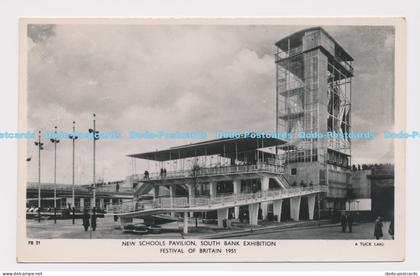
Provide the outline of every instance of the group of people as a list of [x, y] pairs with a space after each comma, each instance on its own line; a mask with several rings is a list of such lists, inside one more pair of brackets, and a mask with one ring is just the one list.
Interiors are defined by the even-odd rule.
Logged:
[[[353, 220], [353, 216], [348, 212], [346, 212], [342, 214], [341, 218], [341, 222], [342, 232], [346, 232], [347, 227], [348, 228], [350, 233], [352, 233]], [[382, 219], [379, 215], [375, 221], [374, 232], [374, 237], [378, 240], [384, 236], [383, 233], [383, 224]], [[394, 219], [392, 216], [389, 227], [388, 232], [391, 236], [393, 240], [394, 238]]]
[[83, 216], [83, 224], [85, 231], [88, 231], [90, 225], [93, 231], [97, 230], [96, 229], [97, 223], [97, 217], [96, 210], [95, 206], [92, 210], [92, 214], [89, 214], [89, 213], [88, 209], [84, 209]]
[[162, 178], [166, 177], [167, 172], [165, 168], [161, 168], [160, 171], [160, 175]]
[[[162, 178], [166, 177], [167, 172], [165, 168], [161, 168], [160, 171], [160, 177]], [[145, 170], [144, 175], [144, 179], [146, 180], [150, 179], [150, 175], [148, 170]]]
[[[374, 233], [375, 238], [378, 240], [383, 237], [383, 233], [382, 229], [383, 225], [381, 217], [379, 216], [376, 220], [375, 222]], [[392, 217], [390, 223], [388, 230], [389, 236], [390, 234], [393, 240], [394, 238], [394, 217]]]

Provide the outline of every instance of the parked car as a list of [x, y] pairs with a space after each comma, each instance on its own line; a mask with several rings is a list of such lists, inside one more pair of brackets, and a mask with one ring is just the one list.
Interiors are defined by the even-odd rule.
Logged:
[[134, 228], [132, 232], [138, 234], [145, 234], [149, 232], [149, 227], [148, 227], [145, 225], [141, 223], [142, 224], [137, 224], [133, 225], [134, 227]]
[[153, 225], [149, 226], [149, 229], [150, 233], [155, 234], [159, 234], [163, 231], [162, 230], [161, 226], [156, 225]]
[[134, 225], [132, 224], [127, 224], [125, 225], [124, 225], [122, 230], [124, 231], [122, 232], [128, 232], [132, 233], [134, 229]]

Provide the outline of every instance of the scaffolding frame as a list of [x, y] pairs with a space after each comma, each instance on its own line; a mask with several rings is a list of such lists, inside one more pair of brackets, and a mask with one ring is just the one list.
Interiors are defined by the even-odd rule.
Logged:
[[[276, 120], [276, 132], [290, 132], [293, 138], [288, 140], [288, 143], [279, 147], [280, 155], [284, 155], [285, 165], [302, 162], [316, 162], [320, 167], [319, 179], [320, 183], [338, 182], [345, 178], [346, 183], [349, 182], [348, 177], [339, 176], [351, 166], [351, 139], [337, 138], [333, 137], [324, 139], [312, 138], [300, 139], [297, 134], [301, 131], [308, 133], [323, 133], [329, 131], [344, 135], [351, 132], [351, 96], [353, 72], [352, 59], [334, 39], [321, 28], [314, 28], [296, 33], [276, 43], [276, 109], [277, 113]], [[329, 172], [332, 165], [335, 169]]]

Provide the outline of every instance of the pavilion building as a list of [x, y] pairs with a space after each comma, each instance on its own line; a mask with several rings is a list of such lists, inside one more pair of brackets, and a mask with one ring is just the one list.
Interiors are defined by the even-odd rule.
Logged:
[[[108, 209], [110, 213], [118, 215], [122, 224], [131, 223], [134, 218], [140, 218], [163, 213], [173, 216], [184, 216], [184, 232], [188, 233], [188, 217], [192, 217], [196, 213], [205, 214], [216, 213], [218, 227], [225, 227], [229, 218], [240, 218], [240, 208], [245, 209], [247, 219], [250, 225], [257, 225], [259, 219], [267, 219], [270, 208], [273, 218], [280, 222], [282, 218], [283, 201], [287, 201], [288, 209], [287, 217], [296, 221], [300, 220], [301, 210], [301, 199], [305, 198], [307, 219], [314, 219], [316, 195], [324, 191], [326, 187], [315, 185], [304, 187], [291, 187], [284, 176], [284, 167], [281, 161], [276, 157], [275, 148], [285, 143], [284, 140], [272, 138], [268, 139], [238, 138], [232, 139], [226, 138], [185, 145], [162, 150], [130, 155], [130, 157], [144, 159], [159, 163], [160, 172], [142, 174], [133, 176], [133, 181], [141, 183], [135, 191], [135, 200], [126, 202]], [[141, 200], [142, 195], [152, 192], [153, 198], [149, 200]]]

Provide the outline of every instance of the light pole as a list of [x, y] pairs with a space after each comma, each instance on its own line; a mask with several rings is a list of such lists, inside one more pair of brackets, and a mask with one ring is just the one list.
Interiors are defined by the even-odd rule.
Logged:
[[96, 153], [95, 149], [96, 145], [96, 140], [99, 140], [99, 131], [96, 131], [96, 114], [93, 114], [93, 129], [89, 129], [89, 133], [92, 133], [93, 143], [93, 205], [91, 206], [96, 207], [96, 174], [95, 176], [96, 170], [96, 166], [95, 159]]
[[[72, 206], [74, 209], [75, 205], [75, 140], [79, 138], [78, 137], [75, 133], [75, 121], [73, 121], [72, 135], [71, 133], [69, 136], [69, 137], [72, 141]], [[74, 225], [74, 222], [73, 223]]]
[[43, 147], [44, 143], [41, 142], [41, 131], [39, 131], [38, 134], [38, 141], [35, 141], [34, 143], [38, 148], [38, 214], [39, 214], [38, 218], [38, 222], [42, 221], [41, 220], [41, 150], [45, 149]]
[[359, 205], [359, 200], [355, 201], [357, 202], [357, 222], [361, 221], [360, 220]]
[[57, 143], [61, 142], [60, 141], [59, 139], [56, 139], [57, 135], [57, 126], [55, 126], [54, 129], [54, 138], [51, 138], [50, 140], [54, 145], [54, 222], [56, 225], [56, 203], [57, 197], [56, 180], [56, 161]]

